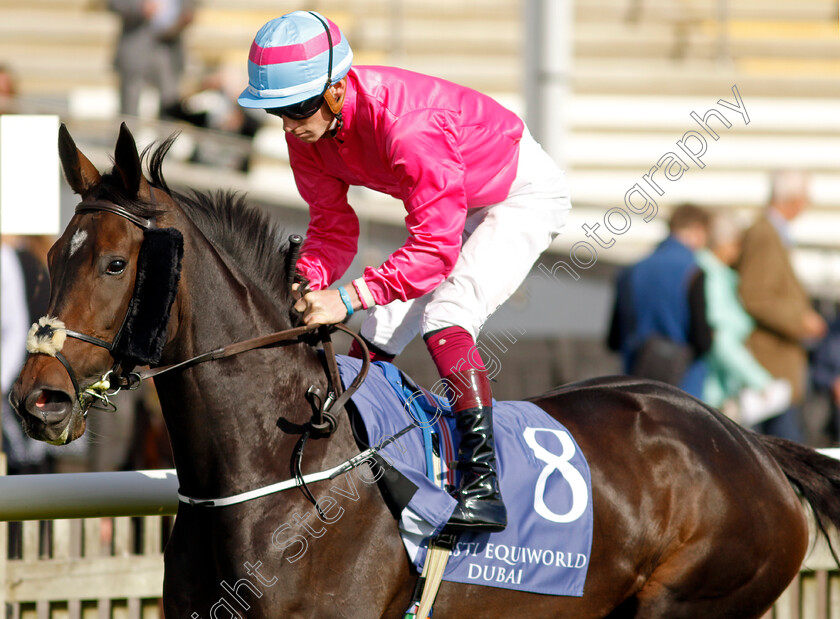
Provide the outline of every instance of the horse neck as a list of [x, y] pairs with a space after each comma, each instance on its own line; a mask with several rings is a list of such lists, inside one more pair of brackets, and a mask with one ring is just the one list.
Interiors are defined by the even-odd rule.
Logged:
[[[291, 452], [312, 412], [304, 394], [311, 384], [325, 389], [326, 377], [316, 353], [306, 344], [298, 343], [251, 351], [222, 360], [205, 362], [187, 370], [161, 375], [156, 381], [183, 493], [199, 497], [228, 496], [287, 478]], [[196, 232], [185, 236], [185, 250], [181, 285], [176, 303], [174, 330], [164, 352], [164, 363], [175, 363], [226, 345], [288, 328], [290, 320], [278, 311], [265, 293]], [[307, 449], [307, 467], [321, 466], [330, 451], [353, 449], [346, 422], [341, 437]]]

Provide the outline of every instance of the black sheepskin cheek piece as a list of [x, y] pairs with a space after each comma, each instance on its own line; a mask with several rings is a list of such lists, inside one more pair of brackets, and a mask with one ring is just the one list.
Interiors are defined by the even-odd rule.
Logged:
[[183, 235], [175, 228], [145, 229], [143, 243], [139, 252], [134, 291], [119, 339], [114, 345], [113, 355], [125, 365], [154, 365], [159, 362], [166, 339], [170, 310], [177, 292], [183, 254]]

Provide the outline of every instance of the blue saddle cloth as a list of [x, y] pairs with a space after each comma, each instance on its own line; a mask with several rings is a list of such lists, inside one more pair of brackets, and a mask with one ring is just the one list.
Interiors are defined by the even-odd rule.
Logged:
[[[553, 595], [582, 596], [589, 563], [593, 531], [593, 516], [590, 472], [585, 457], [568, 430], [537, 406], [527, 402], [494, 402], [493, 416], [500, 487], [508, 512], [508, 527], [500, 533], [472, 533], [460, 535], [444, 574], [444, 580]], [[454, 460], [459, 439], [452, 414], [438, 397], [418, 394], [391, 363], [373, 362], [367, 378], [351, 399], [365, 424], [369, 446], [386, 444], [379, 455], [398, 472], [403, 484], [401, 491], [400, 529], [405, 548], [419, 572], [422, 568], [429, 538], [443, 528], [457, 502], [426, 474], [428, 467], [423, 435], [429, 424], [422, 422], [424, 413], [434, 420], [435, 444], [444, 462]], [[349, 384], [360, 369], [361, 361], [348, 357], [337, 358], [343, 383]], [[444, 470], [447, 483], [456, 488], [453, 471]], [[413, 428], [388, 445], [389, 439], [411, 424]]]

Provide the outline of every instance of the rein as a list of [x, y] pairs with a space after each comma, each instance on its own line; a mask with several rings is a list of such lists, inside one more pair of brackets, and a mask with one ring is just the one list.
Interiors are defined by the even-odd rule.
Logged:
[[[171, 371], [185, 369], [204, 362], [222, 359], [249, 351], [282, 343], [297, 343], [303, 336], [317, 331], [324, 346], [330, 385], [327, 395], [320, 401], [310, 425], [316, 433], [328, 436], [335, 430], [336, 420], [330, 411], [342, 408], [365, 380], [371, 363], [364, 340], [356, 333], [343, 325], [335, 325], [331, 328], [315, 324], [283, 330], [242, 341], [207, 352], [178, 363], [146, 370], [137, 374], [140, 380], [152, 378]], [[359, 372], [348, 387], [340, 393], [341, 385], [329, 332], [332, 328], [342, 331], [357, 341], [364, 354], [362, 366]], [[310, 387], [307, 394], [320, 393], [314, 387]]]
[[[143, 380], [177, 370], [182, 370], [204, 362], [226, 358], [249, 351], [282, 343], [295, 343], [306, 335], [317, 331], [318, 336], [324, 347], [329, 385], [327, 393], [323, 394], [313, 386], [306, 392], [316, 410], [309, 425], [317, 435], [328, 436], [335, 430], [337, 421], [330, 411], [342, 408], [365, 379], [369, 369], [370, 361], [366, 344], [360, 336], [342, 325], [330, 327], [319, 325], [308, 325], [288, 329], [249, 339], [212, 350], [178, 363], [137, 372], [122, 366], [122, 361], [115, 357], [115, 365], [95, 383], [82, 390], [71, 366], [59, 349], [53, 354], [67, 370], [84, 416], [97, 399], [113, 411], [117, 409], [108, 399], [123, 389], [137, 389]], [[330, 336], [332, 328], [343, 331], [356, 340], [363, 351], [363, 365], [358, 375], [343, 392]], [[114, 346], [119, 340], [127, 321], [128, 311], [112, 343], [68, 328], [61, 324], [54, 324], [43, 319], [35, 334], [50, 339], [62, 331], [67, 336], [104, 348], [114, 356]], [[139, 217], [121, 206], [111, 202], [99, 201], [82, 202], [76, 206], [75, 213], [103, 211], [118, 215], [145, 230], [157, 228], [155, 219]], [[286, 266], [290, 279], [293, 274], [302, 238], [293, 234]], [[110, 391], [112, 382], [116, 382], [116, 390]], [[302, 453], [302, 444], [298, 448]]]
[[[228, 358], [245, 352], [276, 345], [300, 343], [306, 335], [316, 333], [323, 346], [328, 385], [326, 394], [312, 384], [306, 392], [307, 398], [313, 406], [313, 415], [293, 451], [292, 466], [293, 479], [222, 499], [195, 499], [179, 494], [180, 501], [196, 506], [223, 506], [237, 503], [299, 486], [307, 498], [320, 510], [306, 483], [333, 478], [357, 467], [377, 453], [385, 444], [369, 449], [327, 471], [308, 475], [302, 475], [303, 448], [311, 434], [327, 438], [336, 430], [338, 423], [334, 413], [344, 407], [366, 378], [371, 363], [366, 344], [362, 337], [343, 325], [325, 326], [316, 324], [291, 328], [227, 345], [174, 364], [133, 372], [133, 365], [126, 369], [115, 348], [128, 321], [129, 309], [122, 325], [111, 343], [96, 337], [68, 329], [59, 321], [43, 319], [35, 332], [38, 336], [51, 340], [59, 333], [107, 349], [114, 359], [114, 367], [96, 382], [82, 391], [73, 369], [58, 347], [54, 354], [67, 370], [84, 416], [97, 399], [114, 410], [117, 408], [108, 399], [124, 388], [137, 389], [143, 380], [186, 369], [205, 362]], [[359, 344], [362, 351], [362, 367], [347, 389], [343, 390], [330, 334], [334, 328], [351, 336]], [[157, 227], [154, 218], [143, 218], [114, 203], [99, 201], [78, 203], [75, 212], [105, 211], [122, 217], [146, 231]], [[302, 238], [294, 234], [289, 241], [289, 250], [286, 261], [287, 281], [292, 282]], [[117, 383], [116, 390], [110, 392], [112, 376]], [[394, 440], [414, 427], [409, 426], [395, 436]]]

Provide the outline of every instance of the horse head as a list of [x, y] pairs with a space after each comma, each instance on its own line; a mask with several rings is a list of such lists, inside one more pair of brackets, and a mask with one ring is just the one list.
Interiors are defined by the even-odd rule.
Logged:
[[117, 140], [112, 171], [102, 176], [78, 148], [63, 124], [59, 133], [59, 152], [64, 174], [71, 188], [82, 198], [69, 225], [49, 252], [51, 296], [47, 314], [31, 327], [27, 340], [28, 358], [9, 398], [14, 409], [19, 413], [28, 436], [56, 444], [68, 443], [84, 434], [86, 413], [93, 404], [109, 404], [108, 396], [137, 382], [132, 376], [133, 367], [158, 363], [166, 340], [169, 313], [177, 292], [183, 246], [182, 234], [171, 226], [174, 204], [169, 194], [152, 186], [143, 175], [141, 161], [134, 139], [124, 123]]

